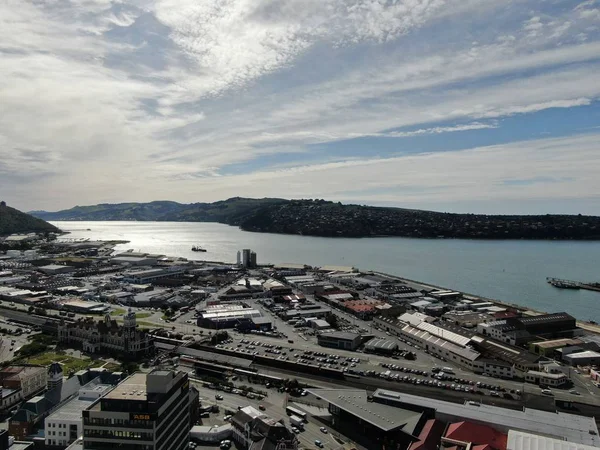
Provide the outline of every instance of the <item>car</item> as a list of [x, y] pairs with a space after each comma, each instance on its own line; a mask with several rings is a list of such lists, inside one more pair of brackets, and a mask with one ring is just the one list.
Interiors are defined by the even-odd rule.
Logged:
[[258, 406], [259, 410], [264, 411], [266, 409], [264, 405], [260, 404]]
[[223, 396], [219, 394], [217, 394], [216, 396], [215, 394], [215, 399], [218, 400], [223, 400]]
[[500, 397], [499, 393], [494, 391], [491, 391], [490, 394], [491, 396], [496, 397]]
[[551, 390], [547, 389], [542, 389], [541, 393], [545, 395], [548, 395], [552, 396], [553, 394]]
[[320, 431], [325, 434], [329, 433], [328, 432], [327, 428], [323, 427], [320, 427]]
[[296, 434], [299, 434], [300, 432], [300, 430], [298, 428], [294, 427], [292, 427], [292, 431]]
[[317, 447], [322, 448], [324, 447], [323, 443], [319, 440], [315, 440], [315, 442], [314, 442]]
[[573, 389], [572, 389], [568, 392], [574, 395], [582, 395], [579, 392]]

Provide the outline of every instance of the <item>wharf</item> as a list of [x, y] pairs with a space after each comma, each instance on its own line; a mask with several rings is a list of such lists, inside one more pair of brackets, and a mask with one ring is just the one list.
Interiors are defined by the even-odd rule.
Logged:
[[595, 291], [600, 292], [600, 283], [596, 282], [581, 282], [548, 277], [547, 280], [548, 283], [555, 287], [563, 289], [581, 289]]

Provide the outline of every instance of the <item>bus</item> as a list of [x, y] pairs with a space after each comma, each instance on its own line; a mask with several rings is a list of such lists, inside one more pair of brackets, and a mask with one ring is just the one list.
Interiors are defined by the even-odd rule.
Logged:
[[296, 408], [289, 406], [286, 407], [286, 412], [288, 416], [292, 416], [293, 415], [301, 418], [302, 419], [306, 421], [307, 414], [304, 412]]

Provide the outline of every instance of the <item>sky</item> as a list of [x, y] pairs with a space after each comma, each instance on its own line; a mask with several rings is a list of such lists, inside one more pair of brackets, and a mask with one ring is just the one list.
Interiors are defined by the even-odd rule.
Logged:
[[600, 215], [600, 0], [234, 0], [0, 0], [0, 197], [18, 209], [53, 211], [79, 205], [133, 201], [172, 200], [188, 203], [220, 200], [235, 196], [256, 197], [317, 198], [353, 203], [476, 213], [575, 213]]

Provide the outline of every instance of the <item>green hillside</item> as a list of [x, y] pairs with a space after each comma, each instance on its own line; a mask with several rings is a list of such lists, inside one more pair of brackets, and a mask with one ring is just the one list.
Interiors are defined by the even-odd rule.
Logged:
[[61, 230], [41, 219], [25, 213], [11, 207], [6, 206], [3, 201], [0, 205], [0, 235], [6, 235], [18, 233], [39, 232], [58, 232]]
[[396, 236], [422, 238], [507, 239], [600, 240], [600, 217], [576, 215], [495, 215], [460, 214], [387, 207], [378, 207], [336, 203], [323, 200], [288, 200], [272, 198], [255, 199], [235, 197], [227, 200], [210, 203], [183, 204], [171, 202], [131, 203], [111, 205], [105, 204], [71, 209], [52, 213], [38, 211], [32, 214], [47, 220], [138, 220], [202, 222], [217, 222], [237, 226], [246, 231], [334, 237]]

